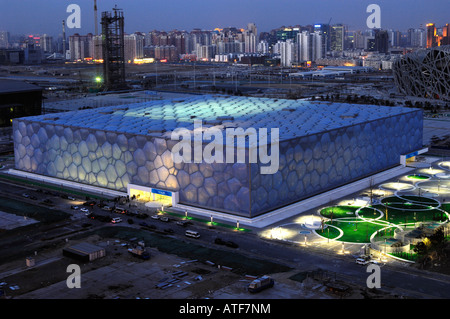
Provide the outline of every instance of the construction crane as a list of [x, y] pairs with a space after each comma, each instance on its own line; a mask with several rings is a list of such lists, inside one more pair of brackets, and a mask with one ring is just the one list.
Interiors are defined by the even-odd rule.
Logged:
[[95, 30], [95, 34], [97, 37], [98, 33], [98, 25], [97, 8], [97, 0], [94, 0], [94, 16]]

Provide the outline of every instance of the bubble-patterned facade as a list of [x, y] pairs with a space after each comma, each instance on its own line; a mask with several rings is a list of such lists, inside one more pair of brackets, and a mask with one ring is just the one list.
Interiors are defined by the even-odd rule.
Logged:
[[[178, 192], [179, 203], [247, 217], [253, 217], [274, 209], [350, 182], [398, 164], [400, 155], [422, 148], [423, 114], [421, 110], [398, 107], [320, 103], [291, 100], [280, 100], [240, 97], [197, 96], [185, 100], [158, 101], [22, 118], [13, 120], [13, 132], [16, 169], [43, 175], [126, 192], [128, 183]], [[249, 164], [248, 153], [245, 163], [174, 163], [171, 150], [178, 141], [171, 139], [171, 132], [176, 128], [186, 128], [192, 131], [194, 119], [201, 119], [204, 127], [215, 127], [225, 131], [228, 127], [256, 128], [278, 128], [280, 137], [279, 152], [279, 168], [275, 174], [261, 174], [261, 162]]]

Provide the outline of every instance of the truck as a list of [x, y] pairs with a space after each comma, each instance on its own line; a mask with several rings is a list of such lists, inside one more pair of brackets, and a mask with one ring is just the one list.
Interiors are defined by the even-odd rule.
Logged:
[[274, 286], [274, 281], [271, 277], [267, 276], [263, 276], [254, 280], [250, 283], [248, 287], [248, 291], [251, 293], [256, 293], [268, 288], [270, 288]]
[[145, 250], [146, 249], [140, 246], [136, 246], [138, 247], [130, 248], [128, 249], [129, 253], [134, 256], [142, 259], [147, 260], [150, 258], [150, 254]]

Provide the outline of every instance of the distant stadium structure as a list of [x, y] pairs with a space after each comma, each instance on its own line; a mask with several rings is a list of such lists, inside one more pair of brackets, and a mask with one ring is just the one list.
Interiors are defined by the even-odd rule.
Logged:
[[394, 78], [399, 91], [407, 95], [426, 98], [450, 100], [450, 46], [446, 46], [434, 47], [430, 49], [424, 49], [413, 52], [398, 59], [394, 62], [393, 69]]

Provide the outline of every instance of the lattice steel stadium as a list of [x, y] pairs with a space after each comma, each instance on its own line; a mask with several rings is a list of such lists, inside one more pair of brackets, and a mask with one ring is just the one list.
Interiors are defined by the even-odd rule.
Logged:
[[446, 45], [429, 49], [422, 49], [406, 55], [395, 61], [393, 67], [394, 78], [399, 91], [407, 95], [426, 98], [440, 99], [445, 100], [450, 100], [450, 46]]
[[[203, 95], [185, 99], [154, 101], [14, 119], [13, 130], [16, 169], [23, 171], [126, 192], [129, 185], [137, 185], [136, 189], [142, 190], [146, 187], [157, 190], [157, 194], [170, 195], [175, 194], [181, 204], [247, 217], [253, 217], [343, 185], [399, 164], [400, 155], [422, 149], [423, 111], [412, 108], [346, 104], [245, 97]], [[279, 129], [279, 167], [275, 174], [262, 174], [260, 169], [265, 163], [249, 163], [247, 151], [245, 163], [173, 163], [172, 149], [177, 141], [170, 139], [170, 133], [176, 128], [183, 127], [192, 130], [195, 119], [202, 119], [204, 126], [212, 126], [222, 129], [229, 127]]]

